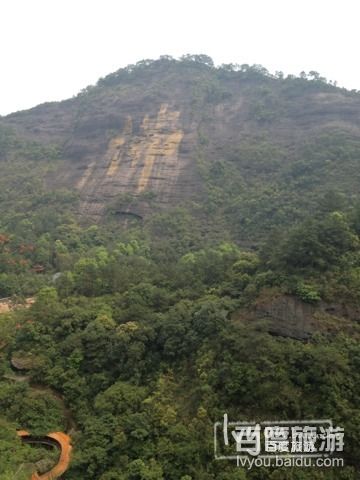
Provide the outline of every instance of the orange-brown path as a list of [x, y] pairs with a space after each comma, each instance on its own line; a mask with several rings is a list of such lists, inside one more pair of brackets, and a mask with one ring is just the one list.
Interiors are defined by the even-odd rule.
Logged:
[[17, 431], [18, 434], [25, 443], [36, 443], [48, 445], [49, 444], [55, 444], [60, 450], [60, 455], [58, 463], [48, 472], [41, 475], [36, 473], [32, 474], [31, 480], [54, 480], [60, 477], [69, 467], [71, 456], [71, 452], [72, 448], [71, 443], [71, 438], [63, 432], [56, 432], [50, 433], [43, 437], [32, 436], [28, 431]]

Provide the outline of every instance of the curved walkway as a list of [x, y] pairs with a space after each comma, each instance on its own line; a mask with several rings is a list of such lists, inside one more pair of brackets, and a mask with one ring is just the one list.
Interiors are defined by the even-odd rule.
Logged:
[[31, 480], [54, 480], [60, 478], [63, 473], [69, 468], [70, 463], [72, 446], [71, 445], [71, 438], [63, 432], [53, 432], [43, 437], [33, 436], [28, 431], [18, 431], [17, 433], [24, 443], [35, 444], [41, 444], [55, 446], [60, 449], [60, 455], [58, 463], [48, 472], [41, 475], [34, 473], [31, 478]]

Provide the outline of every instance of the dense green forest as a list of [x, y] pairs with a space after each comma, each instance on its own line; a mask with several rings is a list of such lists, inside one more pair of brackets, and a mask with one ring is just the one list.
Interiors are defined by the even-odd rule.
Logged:
[[[143, 82], [170, 63], [181, 74], [204, 72], [206, 78], [194, 92], [193, 107], [211, 124], [207, 108], [228, 96], [221, 79], [240, 74], [245, 80], [254, 99], [251, 115], [256, 128], [240, 144], [222, 145], [210, 162], [208, 157], [210, 138], [199, 128], [194, 161], [203, 186], [201, 196], [139, 218], [119, 219], [110, 207], [101, 222], [94, 223], [78, 216], [79, 194], [67, 188], [47, 188], [42, 175], [54, 170], [62, 154], [60, 146], [26, 141], [15, 130], [0, 125], [0, 298], [9, 297], [19, 303], [30, 297], [36, 297], [30, 308], [18, 308], [0, 315], [0, 416], [0, 479], [30, 478], [25, 466], [50, 456], [48, 452], [20, 444], [15, 429], [25, 429], [39, 436], [51, 431], [71, 431], [75, 454], [65, 479], [125, 480], [358, 479], [360, 440], [360, 352], [358, 315], [360, 303], [360, 208], [359, 185], [360, 135], [338, 124], [308, 136], [308, 141], [295, 148], [273, 136], [267, 126], [276, 121], [286, 102], [300, 101], [304, 91], [339, 92], [354, 100], [359, 94], [338, 89], [314, 72], [298, 77], [272, 76], [260, 66], [224, 66], [216, 69], [206, 56], [193, 56], [177, 61], [165, 57], [160, 62], [142, 62], [104, 78], [78, 95], [83, 104], [115, 87]], [[344, 469], [241, 469], [232, 462], [215, 461], [213, 453], [213, 424], [225, 414], [245, 420], [292, 420], [330, 418], [345, 429]], [[272, 334], [266, 323], [253, 320], [260, 297], [271, 299], [287, 295], [317, 311], [315, 332], [307, 340]], [[10, 365], [12, 357], [29, 359], [25, 371], [14, 372]], [[335, 305], [355, 314], [326, 314], [321, 305]], [[156, 191], [151, 201], [156, 206]]]

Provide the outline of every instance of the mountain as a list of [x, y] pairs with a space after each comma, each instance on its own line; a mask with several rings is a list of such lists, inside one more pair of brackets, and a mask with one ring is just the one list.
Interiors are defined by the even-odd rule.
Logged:
[[[285, 77], [280, 71], [273, 75], [259, 65], [215, 65], [206, 55], [187, 55], [178, 60], [168, 57], [138, 62], [107, 76], [67, 101], [46, 104], [0, 118], [0, 331], [0, 478], [26, 478], [54, 469], [60, 453], [41, 447], [62, 431], [73, 447], [62, 466], [67, 479], [118, 480], [356, 480], [359, 472], [360, 372], [360, 93], [339, 88], [315, 72]], [[328, 420], [345, 431], [344, 449], [327, 458], [330, 468], [268, 467], [243, 468], [234, 462], [214, 459], [214, 422], [225, 422], [223, 414], [240, 421], [309, 423]], [[340, 469], [334, 460], [345, 463]]]
[[[65, 189], [79, 194], [78, 214], [98, 223], [109, 212], [118, 217], [134, 215], [136, 219], [175, 206], [196, 202], [210, 221], [214, 214], [234, 232], [246, 238], [260, 234], [260, 224], [280, 225], [301, 218], [301, 210], [314, 208], [316, 198], [333, 189], [347, 197], [357, 193], [359, 174], [357, 162], [360, 137], [360, 95], [329, 84], [315, 72], [296, 78], [270, 75], [263, 67], [246, 65], [214, 67], [211, 59], [203, 55], [193, 55], [178, 61], [166, 56], [154, 61], [143, 61], [111, 74], [67, 101], [46, 104], [1, 118], [2, 144], [2, 161], [11, 161], [14, 153], [5, 143], [10, 132], [20, 142], [41, 150], [44, 163], [41, 175], [48, 190]], [[49, 163], [49, 151], [56, 152], [56, 159]]]

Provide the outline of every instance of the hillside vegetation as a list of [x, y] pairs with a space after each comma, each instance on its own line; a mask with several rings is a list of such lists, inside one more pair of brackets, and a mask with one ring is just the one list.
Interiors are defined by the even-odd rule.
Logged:
[[[360, 307], [360, 94], [340, 89], [313, 72], [296, 77], [270, 74], [261, 66], [214, 65], [209, 57], [197, 55], [175, 60], [167, 56], [155, 61], [144, 61], [109, 75], [66, 102], [47, 104], [0, 119], [0, 297], [11, 297], [18, 302], [35, 295], [35, 304], [0, 316], [0, 369], [1, 451], [0, 478], [11, 478], [21, 465], [42, 460], [45, 452], [20, 445], [15, 428], [25, 429], [35, 434], [71, 430], [75, 454], [65, 479], [124, 480], [356, 479], [359, 471], [360, 377], [359, 311]], [[213, 459], [213, 423], [224, 415], [243, 420], [283, 420], [330, 419], [345, 429], [344, 469], [240, 469], [233, 463]], [[290, 299], [304, 314], [294, 319], [290, 310], [273, 314], [277, 299]], [[32, 361], [24, 372], [10, 371], [10, 359], [31, 354]], [[28, 378], [15, 382], [20, 373]]]

